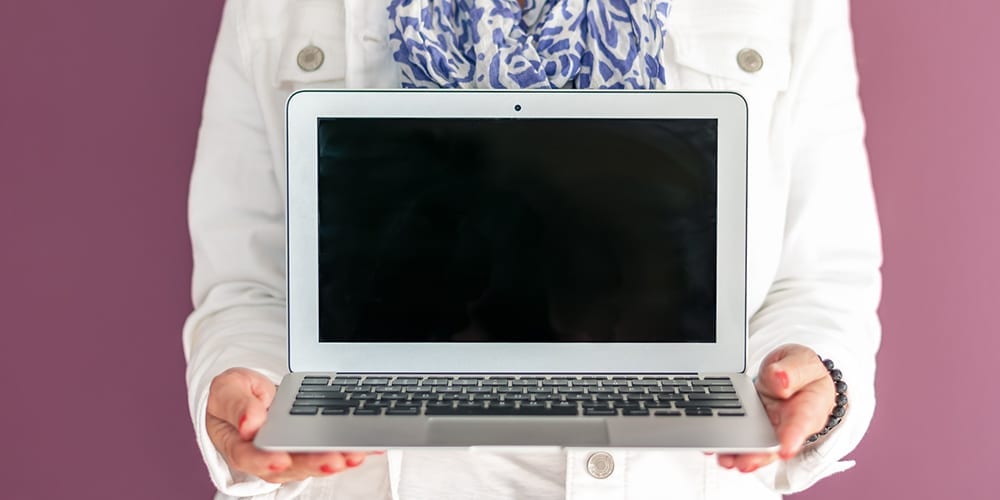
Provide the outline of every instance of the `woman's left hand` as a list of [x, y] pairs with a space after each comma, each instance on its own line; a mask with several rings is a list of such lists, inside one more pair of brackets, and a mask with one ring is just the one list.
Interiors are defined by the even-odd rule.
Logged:
[[722, 454], [718, 456], [718, 464], [727, 469], [736, 468], [742, 472], [752, 472], [778, 459], [790, 459], [798, 453], [807, 438], [823, 429], [835, 404], [836, 393], [834, 384], [825, 367], [814, 351], [804, 346], [789, 344], [780, 347], [768, 355], [762, 363], [756, 383], [756, 388], [780, 442], [780, 450], [776, 453]]

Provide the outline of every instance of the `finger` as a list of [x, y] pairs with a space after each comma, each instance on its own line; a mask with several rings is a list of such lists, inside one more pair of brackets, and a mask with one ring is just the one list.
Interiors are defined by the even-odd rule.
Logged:
[[741, 454], [736, 456], [734, 462], [734, 467], [742, 472], [747, 473], [754, 472], [759, 468], [767, 465], [777, 459], [777, 454], [773, 453], [748, 453], [746, 454]]
[[354, 467], [362, 464], [369, 453], [365, 452], [349, 452], [344, 454], [344, 458], [347, 467]]
[[255, 447], [252, 442], [242, 439], [238, 432], [226, 421], [210, 416], [207, 424], [210, 438], [215, 446], [224, 456], [227, 462], [233, 469], [254, 475], [261, 476], [285, 470], [292, 465], [292, 459], [288, 453], [263, 451]]
[[827, 376], [827, 372], [823, 364], [811, 349], [797, 345], [790, 345], [779, 348], [780, 356], [770, 356], [762, 366], [757, 381], [757, 389], [764, 395], [780, 399], [787, 399], [804, 387], [813, 382]]
[[241, 369], [230, 369], [213, 379], [208, 402], [208, 413], [227, 422], [239, 431], [240, 436], [245, 440], [251, 440], [266, 419], [267, 408], [273, 399], [275, 388], [267, 378], [251, 370]]
[[298, 453], [292, 454], [293, 463], [292, 468], [316, 476], [320, 476], [327, 475], [342, 471], [347, 467], [345, 459], [342, 453], [338, 452], [330, 453]]
[[792, 458], [797, 454], [806, 439], [811, 435], [822, 430], [835, 403], [832, 381], [827, 376], [808, 385], [782, 404], [780, 411], [780, 422], [776, 428], [776, 432], [780, 443], [779, 456], [784, 459]]
[[736, 455], [730, 454], [719, 454], [717, 460], [718, 464], [722, 467], [727, 469], [731, 469], [735, 464], [736, 459]]

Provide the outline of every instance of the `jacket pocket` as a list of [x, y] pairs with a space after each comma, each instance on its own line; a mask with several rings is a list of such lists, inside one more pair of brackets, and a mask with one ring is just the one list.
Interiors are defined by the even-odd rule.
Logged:
[[675, 64], [705, 75], [712, 89], [746, 92], [765, 91], [773, 94], [788, 88], [791, 70], [791, 29], [793, 5], [790, 0], [773, 0], [766, 2], [746, 0], [675, 0], [668, 22], [668, 31], [673, 47]]
[[346, 75], [346, 29], [344, 0], [298, 0], [289, 3], [285, 22], [282, 28], [282, 35], [273, 39], [274, 52], [277, 56], [275, 76], [273, 82], [276, 87], [299, 89], [299, 88], [340, 86]]

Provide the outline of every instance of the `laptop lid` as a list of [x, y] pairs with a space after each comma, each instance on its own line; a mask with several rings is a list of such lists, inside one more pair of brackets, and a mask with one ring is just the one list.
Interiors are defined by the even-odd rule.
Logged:
[[737, 93], [574, 91], [309, 91], [294, 93], [287, 103], [289, 364], [291, 371], [513, 373], [743, 372], [746, 362], [746, 103]]

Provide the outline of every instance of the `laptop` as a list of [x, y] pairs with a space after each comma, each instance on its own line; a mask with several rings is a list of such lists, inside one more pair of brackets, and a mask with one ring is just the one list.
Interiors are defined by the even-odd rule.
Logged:
[[289, 374], [283, 379], [255, 444], [266, 450], [307, 451], [435, 447], [683, 448], [722, 452], [777, 450], [777, 440], [747, 371], [746, 254], [746, 103], [740, 95], [726, 92], [311, 90], [294, 93], [287, 102], [287, 274]]

